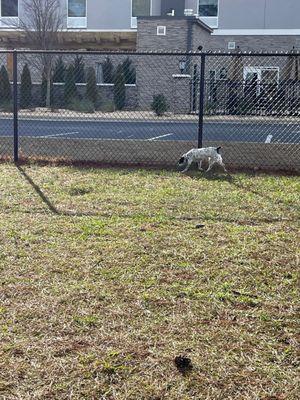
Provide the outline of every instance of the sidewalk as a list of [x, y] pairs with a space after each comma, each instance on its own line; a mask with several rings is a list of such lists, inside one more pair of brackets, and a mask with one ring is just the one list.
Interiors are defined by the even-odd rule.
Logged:
[[[176, 121], [185, 122], [198, 122], [198, 114], [180, 114], [166, 113], [160, 117], [156, 116], [152, 111], [125, 111], [105, 112], [97, 111], [93, 113], [86, 113], [62, 109], [57, 109], [54, 111], [44, 108], [37, 108], [33, 110], [20, 110], [18, 114], [19, 119], [55, 120], [107, 120], [138, 121], [161, 122], [172, 122]], [[262, 122], [271, 124], [278, 123], [300, 124], [300, 116], [284, 116], [280, 117], [274, 116], [249, 116], [221, 115], [204, 115], [204, 122], [217, 122], [224, 123], [228, 122], [237, 123], [257, 123]], [[12, 113], [4, 112], [0, 112], [0, 118], [5, 119], [12, 119]]]

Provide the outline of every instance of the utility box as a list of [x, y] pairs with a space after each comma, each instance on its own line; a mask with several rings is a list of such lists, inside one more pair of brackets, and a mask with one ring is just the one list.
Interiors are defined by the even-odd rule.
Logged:
[[169, 14], [173, 14], [174, 16], [179, 17], [184, 16], [185, 2], [185, 0], [162, 0], [161, 5], [161, 16], [165, 16]]

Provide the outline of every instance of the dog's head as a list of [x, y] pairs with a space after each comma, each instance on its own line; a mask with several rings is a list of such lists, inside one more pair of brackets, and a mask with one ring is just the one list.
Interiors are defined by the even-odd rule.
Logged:
[[186, 158], [183, 156], [179, 159], [178, 164], [180, 166], [181, 166], [186, 163]]
[[187, 158], [183, 155], [178, 161], [177, 164], [177, 168], [180, 170], [184, 168], [186, 166], [187, 162]]

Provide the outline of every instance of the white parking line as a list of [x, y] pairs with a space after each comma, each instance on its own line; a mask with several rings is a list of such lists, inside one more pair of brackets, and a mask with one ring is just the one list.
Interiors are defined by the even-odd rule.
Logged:
[[68, 132], [64, 133], [58, 134], [53, 134], [47, 135], [37, 136], [37, 138], [46, 138], [51, 137], [49, 138], [54, 137], [62, 136], [71, 135], [77, 134], [80, 132]]
[[146, 140], [150, 141], [153, 141], [157, 139], [173, 135], [175, 133], [170, 133], [168, 134], [167, 134], [159, 136], [153, 137], [149, 139]]
[[271, 142], [273, 135], [269, 134], [266, 138], [265, 143], [271, 143]]

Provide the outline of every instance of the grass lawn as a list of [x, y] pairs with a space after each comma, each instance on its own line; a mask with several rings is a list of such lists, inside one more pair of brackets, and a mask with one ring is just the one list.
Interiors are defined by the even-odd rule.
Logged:
[[[143, 400], [233, 399], [286, 400], [299, 399], [299, 363], [297, 342], [299, 302], [297, 279], [299, 268], [299, 177], [236, 174], [231, 178], [209, 178], [197, 173], [187, 176], [174, 172], [131, 169], [83, 169], [79, 168], [29, 165], [17, 168], [11, 164], [0, 164], [0, 399], [53, 399]], [[190, 358], [194, 368], [183, 373], [177, 369], [173, 361], [179, 354]]]

